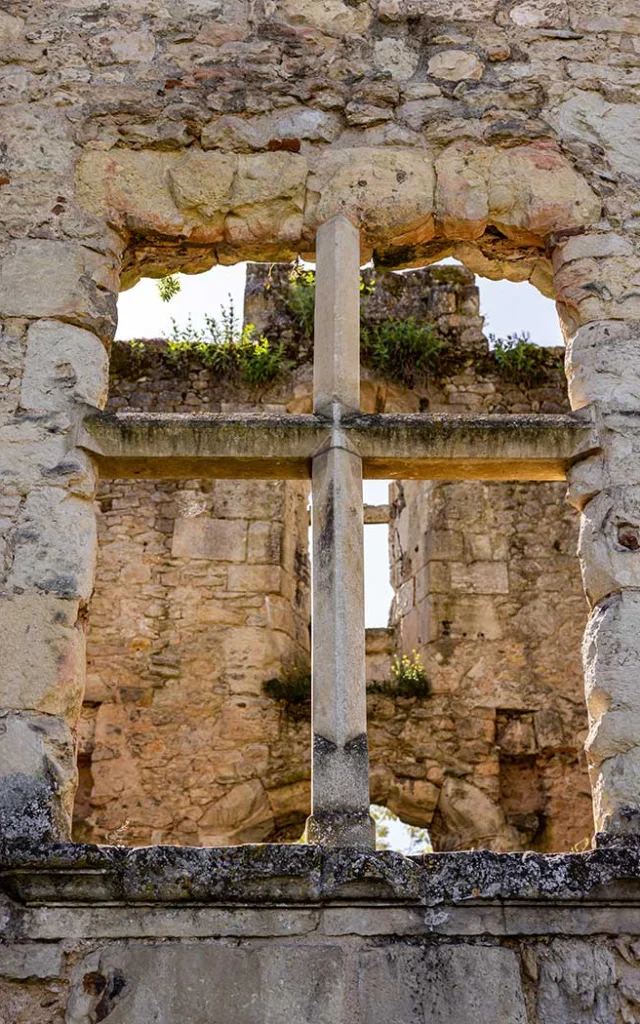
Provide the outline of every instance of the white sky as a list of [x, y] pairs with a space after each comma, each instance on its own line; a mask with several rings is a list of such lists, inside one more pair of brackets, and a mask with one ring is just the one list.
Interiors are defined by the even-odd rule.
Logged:
[[[119, 320], [116, 338], [123, 339], [166, 336], [170, 333], [172, 317], [183, 327], [190, 315], [195, 326], [203, 325], [203, 314], [218, 316], [222, 306], [229, 306], [230, 296], [238, 318], [242, 315], [246, 268], [242, 264], [232, 267], [219, 267], [200, 275], [180, 275], [181, 291], [169, 304], [160, 300], [156, 281], [146, 279], [120, 296], [118, 304]], [[485, 332], [503, 336], [516, 332], [528, 331], [533, 342], [542, 345], [559, 345], [563, 343], [554, 303], [540, 295], [532, 286], [477, 278], [480, 294], [481, 313], [485, 318]], [[392, 593], [389, 581], [387, 530], [386, 526], [366, 526], [365, 531], [365, 565], [366, 623], [367, 627], [386, 626]], [[388, 485], [386, 481], [365, 481], [364, 500], [371, 504], [383, 504], [388, 502]]]

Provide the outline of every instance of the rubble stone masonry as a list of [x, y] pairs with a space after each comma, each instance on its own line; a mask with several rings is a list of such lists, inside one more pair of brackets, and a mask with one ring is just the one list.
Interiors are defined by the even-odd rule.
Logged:
[[[640, 816], [640, 103], [640, 17], [634, 0], [0, 0], [0, 1017], [14, 1024], [264, 1023], [274, 1021], [465, 1024], [487, 1019], [513, 1024], [631, 1024], [640, 1014], [638, 885]], [[85, 640], [99, 543], [94, 508], [98, 465], [80, 444], [82, 419], [106, 403], [118, 293], [141, 278], [249, 260], [285, 262], [314, 255], [317, 229], [341, 212], [361, 231], [361, 260], [386, 269], [416, 268], [454, 254], [474, 273], [530, 283], [556, 301], [565, 336], [569, 399], [594, 441], [569, 469], [569, 496], [580, 517], [579, 557], [589, 612], [582, 652], [588, 712], [587, 753], [598, 842], [592, 851], [554, 856], [475, 851], [416, 859], [303, 846], [222, 849], [79, 847], [68, 844], [76, 782], [77, 725], [85, 689]], [[263, 693], [262, 677], [306, 647], [305, 500], [294, 488], [203, 486], [187, 481], [177, 487], [103, 487], [102, 558], [93, 618], [79, 832], [116, 841], [216, 842], [296, 831], [307, 809], [308, 725]], [[399, 639], [422, 648], [434, 690], [423, 704], [370, 693], [373, 798], [432, 828], [439, 845], [568, 846], [591, 833], [579, 743], [578, 624], [585, 612], [570, 563], [576, 529], [557, 488], [410, 485], [394, 491], [393, 566]], [[476, 367], [416, 396], [368, 377], [364, 408], [527, 408], [556, 406], [561, 387], [526, 391]], [[202, 408], [256, 399], [215, 389], [200, 367], [184, 376], [157, 358], [142, 370], [112, 371], [111, 402]], [[303, 407], [311, 392], [309, 368], [260, 397], [263, 404]], [[455, 307], [460, 316], [480, 343], [477, 310]], [[383, 636], [370, 671], [387, 672]], [[480, 807], [488, 808], [481, 836], [469, 833]]]

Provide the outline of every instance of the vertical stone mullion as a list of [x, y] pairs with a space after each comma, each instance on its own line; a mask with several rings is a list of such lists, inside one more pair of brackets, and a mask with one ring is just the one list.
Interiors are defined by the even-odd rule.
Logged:
[[307, 825], [307, 841], [333, 846], [374, 847], [376, 833], [369, 812], [369, 766], [366, 723], [362, 462], [358, 453], [351, 449], [339, 425], [343, 416], [359, 408], [359, 232], [345, 217], [337, 217], [322, 226], [317, 236], [316, 321], [314, 352], [314, 407], [317, 414], [327, 417], [328, 441], [312, 460], [312, 521], [313, 543], [312, 584], [312, 685], [313, 695], [312, 812]]
[[74, 242], [26, 239], [10, 247], [0, 266], [0, 310], [19, 326], [19, 339], [3, 335], [2, 357], [11, 361], [15, 375], [15, 403], [2, 409], [0, 456], [3, 506], [12, 513], [3, 517], [4, 555], [0, 585], [0, 807], [0, 835], [5, 839], [55, 840], [69, 838], [76, 779], [74, 730], [81, 707], [84, 687], [86, 609], [92, 592], [96, 547], [96, 528], [93, 504], [97, 475], [89, 457], [74, 446], [75, 430], [84, 405], [103, 406], [108, 384], [108, 344], [115, 325], [116, 261]]

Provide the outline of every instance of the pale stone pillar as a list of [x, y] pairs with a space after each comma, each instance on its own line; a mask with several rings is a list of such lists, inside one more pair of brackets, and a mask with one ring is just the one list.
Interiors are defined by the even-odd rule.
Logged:
[[623, 284], [632, 280], [635, 266], [629, 242], [616, 236], [604, 234], [567, 240], [556, 255], [557, 283], [565, 325], [569, 324], [566, 363], [572, 409], [590, 408], [597, 427], [601, 450], [575, 465], [569, 475], [569, 499], [581, 512], [579, 555], [590, 614], [582, 647], [590, 728], [586, 747], [592, 783], [596, 830], [619, 834], [640, 833], [640, 304], [636, 292]]
[[320, 228], [317, 239], [316, 304], [314, 355], [314, 410], [331, 422], [331, 437], [313, 459], [312, 486], [313, 560], [312, 564], [313, 696], [312, 812], [307, 824], [307, 841], [327, 846], [375, 847], [375, 826], [370, 816], [369, 772], [366, 715], [362, 474], [362, 460], [348, 443], [340, 426], [342, 416], [359, 409], [359, 231], [345, 218], [339, 215]]
[[114, 330], [118, 280], [115, 258], [72, 242], [28, 239], [9, 246], [0, 264], [0, 311], [4, 317], [0, 345], [0, 372], [4, 377], [0, 408], [0, 694], [0, 838], [6, 841], [25, 838], [38, 841], [69, 838], [76, 779], [74, 728], [81, 707], [84, 685], [84, 620], [93, 585], [96, 535], [93, 500], [97, 475], [88, 457], [73, 446], [82, 405], [103, 406], [109, 381], [107, 347]]

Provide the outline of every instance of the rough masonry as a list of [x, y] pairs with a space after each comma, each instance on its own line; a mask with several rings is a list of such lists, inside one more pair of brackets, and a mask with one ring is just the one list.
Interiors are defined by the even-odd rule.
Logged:
[[[570, 889], [551, 887], [561, 903], [595, 894], [590, 867], [604, 856], [607, 906], [618, 896], [631, 909], [638, 877], [632, 835], [638, 831], [640, 735], [636, 670], [638, 659], [637, 348], [640, 295], [638, 288], [638, 14], [633, 0], [416, 0], [402, 5], [393, 0], [228, 0], [138, 0], [105, 4], [100, 0], [7, 0], [0, 11], [3, 156], [0, 171], [0, 309], [2, 317], [2, 732], [0, 736], [0, 829], [10, 848], [3, 856], [3, 886], [15, 865], [21, 874], [23, 840], [35, 841], [35, 874], [46, 868], [50, 840], [69, 838], [76, 777], [75, 732], [84, 686], [84, 638], [96, 558], [96, 461], [76, 443], [85, 412], [105, 404], [117, 293], [140, 277], [246, 259], [281, 260], [312, 254], [317, 228], [341, 212], [363, 232], [361, 259], [390, 267], [415, 266], [454, 253], [472, 270], [532, 283], [556, 298], [566, 337], [570, 402], [594, 424], [594, 445], [570, 470], [570, 495], [581, 516], [580, 554], [590, 613], [583, 650], [590, 727], [587, 741], [596, 823], [615, 845], [577, 859], [536, 861], [544, 878], [557, 867]], [[490, 955], [440, 970], [446, 999], [453, 978], [493, 979], [488, 991], [475, 984], [465, 1003], [467, 1018], [505, 1016], [492, 994], [510, 992], [511, 1019], [631, 1021], [636, 1013], [633, 965], [636, 925], [623, 934], [617, 910], [614, 943], [625, 967], [592, 936], [605, 928], [594, 913], [586, 923], [587, 946], [564, 948], [566, 968], [527, 960], [531, 984], [521, 999], [517, 987], [525, 959], [487, 971]], [[116, 1000], [128, 978], [146, 978], [144, 957], [137, 969], [110, 957], [101, 949], [67, 999], [66, 975], [57, 994], [38, 985], [18, 985], [16, 1018], [123, 1019]], [[374, 974], [358, 1006], [365, 1021], [394, 1004], [398, 989]], [[309, 1005], [306, 990], [270, 984], [285, 979], [276, 953], [266, 954], [266, 991], [294, 992], [293, 1017]], [[528, 860], [502, 858], [497, 872], [519, 869], [512, 891], [538, 905], [541, 889], [530, 883]], [[422, 990], [414, 996], [419, 1016], [451, 1021], [450, 1004], [427, 1006]], [[326, 1019], [353, 1019], [353, 1003], [320, 1001]], [[82, 854], [63, 844], [74, 886], [83, 879]], [[159, 855], [160, 874], [193, 874], [193, 867]], [[97, 885], [112, 853], [86, 852]], [[465, 863], [489, 879], [490, 854]], [[459, 890], [445, 876], [440, 881], [455, 907]], [[173, 1024], [185, 1008], [167, 1005], [161, 1012]], [[149, 970], [155, 981], [162, 955], [156, 947]], [[55, 970], [56, 950], [40, 964], [44, 973]], [[474, 926], [490, 937], [491, 929], [474, 910]], [[412, 960], [392, 976], [416, 977]], [[18, 948], [8, 972], [23, 976]], [[532, 926], [538, 936], [553, 930], [538, 917]], [[293, 977], [313, 977], [307, 962]], [[132, 1016], [160, 1015], [146, 1005]], [[237, 976], [256, 979], [255, 965]], [[140, 1000], [142, 981], [128, 989]], [[139, 891], [151, 898], [150, 877]], [[65, 877], [58, 862], [52, 880]]]

